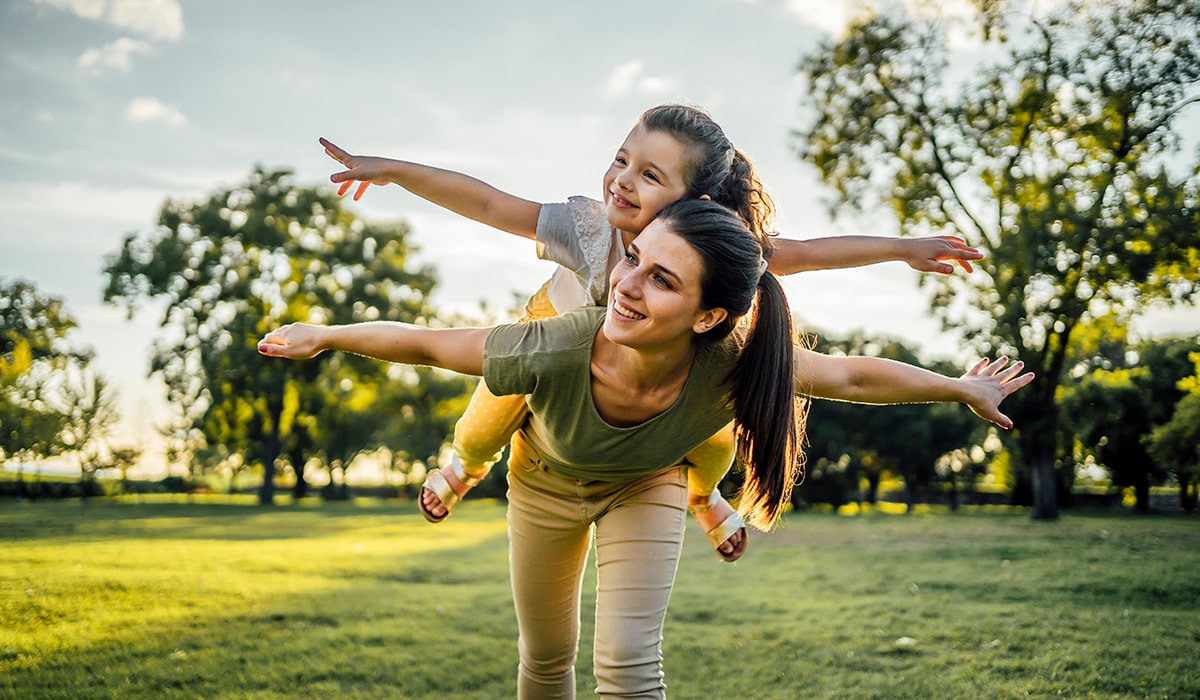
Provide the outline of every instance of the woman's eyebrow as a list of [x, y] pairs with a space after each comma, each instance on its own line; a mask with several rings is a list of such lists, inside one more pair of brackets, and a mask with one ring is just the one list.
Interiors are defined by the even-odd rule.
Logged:
[[[662, 272], [674, 278], [677, 282], [682, 283], [682, 279], [678, 274], [658, 263], [653, 263], [652, 266]], [[631, 251], [640, 257], [641, 253], [636, 244], [637, 243], [631, 243], [629, 247]]]

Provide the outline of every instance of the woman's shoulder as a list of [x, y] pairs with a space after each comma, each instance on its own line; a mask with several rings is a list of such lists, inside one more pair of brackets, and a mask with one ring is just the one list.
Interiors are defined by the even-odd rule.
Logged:
[[487, 346], [489, 354], [496, 355], [517, 353], [522, 354], [556, 352], [590, 346], [606, 311], [603, 307], [587, 306], [571, 310], [561, 315], [520, 323], [498, 326], [489, 335]]

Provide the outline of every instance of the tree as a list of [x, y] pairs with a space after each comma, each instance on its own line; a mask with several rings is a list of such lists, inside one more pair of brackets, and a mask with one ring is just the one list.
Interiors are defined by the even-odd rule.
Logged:
[[1150, 511], [1150, 488], [1163, 480], [1167, 472], [1166, 465], [1148, 452], [1146, 438], [1154, 429], [1170, 420], [1172, 410], [1185, 392], [1176, 386], [1192, 367], [1187, 357], [1198, 350], [1197, 342], [1176, 339], [1142, 343], [1127, 354], [1131, 360], [1111, 369], [1097, 368], [1076, 381], [1069, 381], [1060, 390], [1065, 426], [1079, 443], [1110, 471], [1114, 486], [1134, 488], [1137, 511]]
[[90, 429], [93, 423], [88, 416], [72, 414], [77, 405], [69, 377], [87, 377], [102, 383], [103, 379], [87, 368], [93, 357], [91, 349], [74, 343], [70, 335], [77, 325], [60, 298], [43, 294], [31, 282], [0, 280], [0, 458], [21, 460], [48, 457], [74, 448], [76, 429]]
[[1039, 378], [1009, 401], [1007, 411], [1016, 423], [1009, 447], [1027, 468], [1035, 519], [1055, 519], [1058, 513], [1055, 464], [1058, 427], [1055, 393], [1064, 376], [1072, 333], [1086, 319], [1108, 315], [1128, 318], [1152, 303], [1193, 303], [1199, 297], [1200, 211], [1196, 166], [1179, 163], [1177, 126], [1200, 97], [1200, 0], [1124, 0], [1112, 3], [1069, 2], [1057, 15], [1031, 23], [1004, 61], [972, 71], [957, 94], [944, 86], [948, 66], [945, 25], [935, 22], [872, 16], [854, 25], [842, 40], [826, 43], [800, 63], [813, 113], [810, 124], [797, 131], [799, 157], [815, 165], [834, 193], [830, 205], [864, 209], [877, 204], [890, 207], [902, 234], [951, 233], [986, 252], [981, 274], [937, 279], [933, 305], [947, 326], [961, 328], [978, 352], [1017, 355]]
[[112, 450], [102, 443], [120, 418], [116, 406], [116, 393], [109, 387], [105, 378], [86, 368], [81, 370], [64, 373], [60, 396], [61, 412], [64, 418], [60, 434], [62, 444], [68, 449], [75, 452], [80, 470], [80, 486], [82, 496], [85, 500], [94, 485], [95, 472], [107, 465], [104, 453]]
[[1200, 490], [1200, 353], [1193, 353], [1189, 356], [1194, 365], [1196, 373], [1179, 381], [1177, 388], [1187, 392], [1175, 405], [1170, 420], [1156, 427], [1150, 435], [1144, 437], [1147, 451], [1156, 459], [1163, 468], [1174, 474], [1179, 490], [1180, 507], [1189, 513], [1195, 511], [1197, 504], [1197, 494]]
[[363, 358], [323, 356], [310, 362], [294, 363], [263, 358], [257, 354], [257, 340], [270, 329], [289, 322], [340, 323], [381, 320], [423, 323], [435, 317], [426, 300], [436, 281], [430, 267], [409, 269], [408, 225], [365, 223], [341, 208], [341, 199], [322, 189], [294, 187], [288, 172], [257, 169], [243, 183], [219, 190], [201, 202], [163, 204], [157, 228], [144, 236], [128, 235], [119, 252], [107, 258], [105, 302], [124, 304], [132, 314], [140, 302], [156, 297], [166, 300], [161, 324], [167, 331], [157, 340], [150, 372], [161, 376], [168, 387], [169, 404], [177, 411], [172, 429], [176, 447], [194, 450], [235, 470], [249, 465], [264, 470], [259, 502], [273, 503], [276, 463], [291, 462], [302, 484], [305, 455], [336, 449], [340, 457], [368, 447], [366, 434], [335, 448], [333, 438], [316, 430], [329, 404], [328, 391], [348, 380], [351, 394], [360, 390], [360, 379], [381, 369]]

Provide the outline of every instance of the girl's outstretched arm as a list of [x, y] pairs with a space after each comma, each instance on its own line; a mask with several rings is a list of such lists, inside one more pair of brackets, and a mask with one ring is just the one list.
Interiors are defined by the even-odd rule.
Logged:
[[801, 240], [780, 238], [774, 239], [775, 251], [767, 268], [777, 276], [806, 271], [855, 267], [900, 259], [917, 271], [950, 274], [953, 270], [951, 262], [959, 264], [967, 273], [973, 271], [970, 261], [982, 259], [983, 255], [978, 250], [967, 245], [962, 239], [951, 236], [941, 236], [911, 239], [858, 235]]
[[1013, 428], [1012, 420], [999, 411], [999, 404], [1009, 395], [1028, 384], [1034, 377], [1033, 373], [1019, 374], [1024, 364], [1018, 361], [1009, 366], [1008, 359], [1002, 357], [993, 362], [983, 358], [962, 377], [949, 377], [901, 362], [873, 357], [836, 357], [797, 348], [795, 355], [795, 384], [797, 393], [822, 398], [872, 404], [947, 402], [962, 402], [980, 417], [1006, 429]]
[[396, 184], [418, 196], [470, 219], [519, 236], [534, 239], [541, 204], [520, 198], [502, 191], [480, 180], [464, 174], [411, 162], [386, 158], [351, 154], [322, 137], [320, 142], [328, 155], [348, 169], [330, 175], [331, 182], [341, 183], [338, 193], [343, 195], [358, 183], [352, 199], [358, 201], [370, 184], [381, 185]]
[[258, 342], [258, 351], [263, 355], [293, 359], [307, 359], [329, 350], [339, 350], [390, 362], [432, 366], [476, 376], [482, 376], [484, 343], [492, 328], [464, 329], [432, 329], [403, 323], [379, 321], [337, 326], [319, 326], [302, 323], [289, 324], [268, 333]]

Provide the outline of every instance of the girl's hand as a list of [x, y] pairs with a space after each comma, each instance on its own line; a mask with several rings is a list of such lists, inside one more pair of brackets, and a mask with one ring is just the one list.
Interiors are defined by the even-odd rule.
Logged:
[[343, 183], [338, 191], [338, 196], [344, 196], [357, 181], [358, 186], [353, 196], [353, 201], [358, 201], [363, 195], [371, 184], [383, 186], [392, 183], [387, 174], [390, 159], [378, 157], [352, 155], [325, 138], [318, 139], [325, 149], [325, 153], [348, 169], [331, 175], [330, 180], [335, 183]]
[[1010, 429], [1014, 426], [1011, 420], [999, 411], [998, 406], [1008, 396], [1031, 382], [1035, 378], [1032, 372], [1017, 376], [1025, 364], [1019, 361], [1006, 369], [1008, 358], [1002, 357], [993, 362], [986, 358], [981, 360], [959, 379], [966, 384], [968, 398], [964, 401], [976, 415], [1005, 429]]
[[280, 357], [294, 360], [311, 358], [328, 349], [323, 342], [325, 327], [301, 323], [293, 323], [281, 327], [266, 334], [259, 342], [257, 348], [260, 354], [272, 357]]
[[949, 274], [953, 272], [953, 265], [942, 261], [948, 260], [957, 263], [968, 273], [974, 270], [969, 261], [982, 259], [983, 254], [975, 248], [966, 245], [963, 239], [952, 236], [940, 236], [915, 239], [904, 239], [905, 249], [904, 262], [917, 271]]

